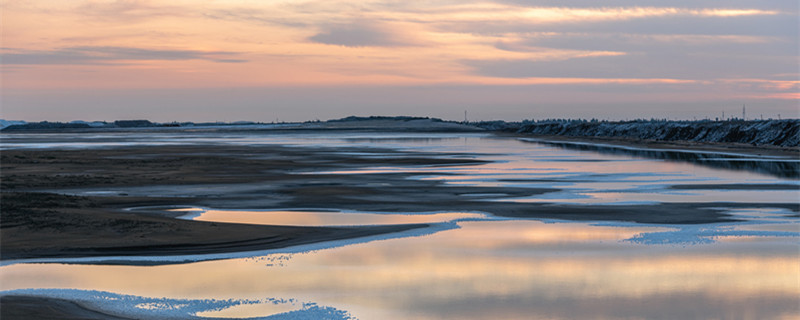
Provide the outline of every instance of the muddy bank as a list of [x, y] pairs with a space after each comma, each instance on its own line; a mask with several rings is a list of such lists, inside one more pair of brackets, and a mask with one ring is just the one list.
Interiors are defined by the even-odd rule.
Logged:
[[[1, 157], [0, 180], [2, 184], [0, 258], [6, 260], [34, 258], [83, 257], [121, 255], [170, 255], [233, 252], [269, 249], [334, 240], [348, 239], [402, 231], [425, 226], [419, 225], [355, 227], [351, 228], [270, 226], [259, 226], [178, 220], [155, 213], [121, 210], [132, 207], [158, 205], [212, 205], [228, 203], [269, 209], [276, 198], [291, 197], [293, 187], [316, 177], [299, 173], [310, 170], [344, 168], [358, 168], [371, 165], [448, 165], [483, 162], [470, 159], [440, 159], [418, 154], [394, 153], [392, 158], [374, 159], [341, 155], [340, 150], [320, 148], [307, 149], [275, 146], [262, 147], [172, 146], [87, 150], [4, 150]], [[179, 196], [162, 197], [157, 191], [140, 197], [120, 193], [110, 197], [94, 196], [75, 197], [58, 194], [65, 188], [125, 188], [134, 187], [155, 188], [160, 186], [180, 192]], [[213, 201], [202, 185], [211, 183], [226, 186], [219, 190], [223, 196]], [[237, 191], [236, 186], [253, 184], [267, 188], [248, 191]], [[347, 188], [337, 188], [338, 192], [346, 192]]]
[[[392, 166], [434, 168], [442, 166], [481, 164], [473, 155], [416, 153], [362, 148], [337, 149], [320, 147], [310, 148], [275, 146], [196, 146], [153, 146], [87, 150], [4, 150], [1, 156], [0, 180], [2, 185], [0, 257], [4, 260], [30, 258], [85, 257], [119, 255], [169, 255], [259, 250], [404, 231], [421, 225], [330, 228], [244, 225], [178, 220], [159, 213], [121, 210], [126, 208], [144, 206], [186, 205], [225, 209], [311, 208], [393, 212], [478, 211], [506, 217], [596, 221], [608, 220], [646, 223], [691, 224], [732, 221], [722, 207], [778, 207], [798, 211], [798, 203], [769, 204], [725, 203], [670, 203], [651, 205], [606, 206], [503, 202], [496, 199], [524, 197], [560, 191], [556, 188], [484, 187], [447, 185], [441, 181], [413, 179], [414, 173], [370, 173], [355, 169]], [[352, 171], [344, 174], [332, 174], [335, 170]]]
[[0, 296], [0, 318], [5, 320], [22, 319], [40, 319], [87, 320], [102, 320], [106, 319], [115, 320], [128, 319], [104, 313], [84, 306], [78, 303], [68, 300], [53, 298], [21, 296]]
[[740, 119], [733, 120], [715, 121], [706, 120], [696, 121], [645, 120], [623, 121], [608, 121], [563, 119], [561, 120], [550, 120], [514, 122], [495, 121], [474, 123], [474, 125], [488, 130], [536, 135], [549, 135], [571, 137], [595, 137], [622, 138], [641, 141], [658, 141], [688, 143], [716, 143], [795, 148], [800, 147], [800, 120], [795, 119], [775, 120], [752, 120], [744, 121]]
[[595, 147], [606, 147], [602, 145], [616, 146], [630, 148], [649, 149], [653, 151], [668, 150], [677, 150], [714, 153], [732, 153], [745, 155], [764, 156], [770, 156], [800, 159], [800, 147], [788, 147], [764, 145], [757, 145], [738, 143], [705, 142], [689, 141], [664, 141], [619, 137], [582, 137], [554, 135], [520, 134], [504, 133], [500, 133], [500, 135], [531, 139], [531, 141], [546, 143], [571, 143], [592, 144], [601, 145]]
[[520, 139], [528, 142], [544, 144], [565, 149], [653, 159], [661, 159], [673, 162], [684, 162], [708, 167], [728, 170], [757, 172], [781, 178], [800, 178], [800, 157], [800, 148], [761, 147], [733, 144], [682, 142], [664, 142], [611, 138], [578, 138], [558, 136], [546, 136], [532, 137], [528, 136]]
[[408, 230], [426, 226], [418, 225], [356, 227], [349, 228], [319, 227], [266, 226], [181, 220], [157, 215], [119, 209], [125, 206], [174, 204], [174, 199], [145, 198], [123, 198], [81, 197], [41, 193], [9, 193], [2, 194], [2, 250], [0, 256], [3, 260], [38, 258], [92, 257], [101, 256], [144, 256], [202, 254], [263, 250], [335, 240], [348, 239]]

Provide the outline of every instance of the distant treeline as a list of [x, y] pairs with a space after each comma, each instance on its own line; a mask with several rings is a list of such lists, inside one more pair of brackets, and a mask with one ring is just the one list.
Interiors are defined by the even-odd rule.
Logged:
[[198, 123], [190, 122], [183, 122], [157, 123], [146, 120], [117, 120], [112, 122], [62, 122], [54, 122], [44, 121], [10, 125], [4, 128], [0, 131], [43, 131], [63, 129], [79, 129], [102, 128], [144, 128], [167, 127], [183, 127], [206, 126], [225, 126], [244, 125], [259, 124], [255, 122], [241, 121], [229, 123], [219, 122]]
[[362, 116], [349, 116], [344, 118], [328, 120], [327, 122], [342, 122], [363, 121], [380, 120], [401, 121], [424, 120], [430, 120], [434, 122], [445, 122], [441, 119], [437, 118], [422, 117], [406, 116], [370, 116], [366, 117]]
[[119, 120], [111, 123], [101, 122], [94, 122], [90, 123], [86, 122], [71, 122], [67, 123], [59, 122], [51, 122], [45, 121], [11, 125], [2, 129], [2, 131], [15, 131], [38, 130], [74, 129], [83, 129], [109, 127], [110, 128], [121, 128], [144, 127], [169, 126], [170, 125], [156, 124], [147, 120]]
[[10, 125], [10, 126], [3, 128], [0, 131], [14, 131], [37, 130], [43, 130], [66, 129], [70, 129], [93, 128], [89, 124], [83, 123], [72, 123], [50, 122], [44, 121], [42, 122], [30, 123]]
[[[800, 119], [774, 120], [737, 120], [715, 121], [710, 120], [690, 121], [673, 121], [661, 119], [622, 121], [613, 121], [562, 119], [547, 119], [545, 120], [525, 120], [521, 122], [491, 121], [460, 123], [484, 129], [488, 131], [521, 133], [525, 134], [582, 137], [609, 137], [647, 140], [737, 143], [786, 147], [800, 147]], [[156, 123], [146, 120], [119, 120], [112, 122], [40, 122], [9, 125], [1, 131], [13, 131], [106, 128], [180, 127], [258, 125], [263, 123], [244, 121], [229, 123], [196, 123], [188, 122]], [[377, 120], [405, 122], [417, 120], [428, 120], [434, 122], [458, 123], [434, 118], [406, 116], [350, 116], [345, 118], [329, 120], [325, 122], [353, 122]], [[321, 122], [318, 120], [306, 122], [311, 123]]]
[[[92, 122], [79, 121], [67, 122], [51, 122], [47, 121], [26, 123], [21, 123], [9, 125], [5, 127], [0, 126], [0, 131], [49, 131], [63, 129], [117, 128], [136, 128], [159, 127], [192, 127], [225, 126], [262, 125], [267, 123], [247, 121], [225, 122], [203, 122], [199, 123], [191, 122], [181, 122], [159, 123], [152, 122], [148, 120], [118, 120], [111, 122], [100, 121]], [[406, 122], [416, 120], [429, 120], [433, 122], [447, 122], [441, 119], [425, 117], [403, 116], [350, 116], [343, 118], [324, 121], [307, 121], [304, 123], [312, 123], [329, 122], [333, 123], [344, 122], [355, 122], [381, 120]], [[300, 122], [280, 122], [280, 124], [300, 124]]]
[[536, 121], [528, 120], [520, 122], [491, 121], [472, 123], [470, 124], [492, 131], [509, 132], [542, 135], [585, 137], [609, 137], [664, 141], [682, 141], [705, 142], [738, 143], [757, 145], [768, 145], [786, 147], [798, 147], [800, 143], [800, 120], [796, 119], [780, 120], [739, 120], [717, 121], [706, 120], [696, 121], [643, 120], [613, 122], [609, 121], [558, 119]]

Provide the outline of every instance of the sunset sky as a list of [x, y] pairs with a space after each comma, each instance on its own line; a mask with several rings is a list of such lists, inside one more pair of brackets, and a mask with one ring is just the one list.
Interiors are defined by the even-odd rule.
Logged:
[[33, 121], [148, 119], [156, 121], [296, 121], [337, 118], [352, 115], [415, 115], [461, 120], [466, 109], [471, 120], [581, 117], [609, 119], [650, 118], [686, 119], [740, 115], [743, 103], [752, 117], [800, 117], [800, 64], [798, 60], [798, 2], [793, 0], [744, 0], [598, 1], [583, 0], [391, 1], [262, 1], [250, 0], [204, 1], [74, 1], [2, 0], [2, 107], [0, 118]]

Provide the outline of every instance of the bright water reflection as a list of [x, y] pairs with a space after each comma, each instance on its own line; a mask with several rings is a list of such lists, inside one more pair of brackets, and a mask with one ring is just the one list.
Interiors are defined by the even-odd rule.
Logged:
[[183, 211], [188, 213], [178, 218], [205, 221], [270, 225], [305, 226], [347, 226], [370, 225], [413, 224], [420, 224], [444, 222], [469, 219], [483, 219], [487, 215], [475, 213], [416, 213], [410, 214], [382, 213], [366, 213], [350, 211], [329, 211], [331, 212], [293, 210], [289, 211], [242, 211], [220, 210], [207, 210], [199, 208], [191, 208], [189, 209], [178, 209], [170, 211]]
[[[735, 313], [769, 318], [795, 316], [798, 310], [797, 297], [800, 293], [800, 262], [797, 258], [798, 233], [791, 237], [765, 237], [761, 241], [725, 242], [687, 246], [654, 246], [625, 241], [641, 234], [666, 231], [673, 227], [595, 225], [584, 223], [551, 223], [523, 220], [483, 220], [459, 222], [460, 228], [425, 236], [364, 243], [321, 251], [152, 267], [38, 264], [20, 264], [3, 267], [2, 290], [33, 288], [96, 290], [131, 294], [136, 296], [173, 299], [172, 304], [203, 305], [210, 299], [233, 299], [228, 308], [186, 308], [210, 316], [265, 316], [284, 310], [303, 314], [303, 302], [344, 311], [359, 319], [394, 319], [577, 318], [671, 318], [679, 311], [680, 318], [724, 318]], [[92, 301], [112, 310], [114, 302]]]

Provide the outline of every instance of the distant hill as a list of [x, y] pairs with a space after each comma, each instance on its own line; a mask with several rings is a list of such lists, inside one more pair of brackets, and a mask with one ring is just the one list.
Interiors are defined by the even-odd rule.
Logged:
[[90, 122], [79, 120], [68, 122], [52, 122], [46, 121], [36, 122], [10, 121], [0, 120], [0, 124], [4, 124], [4, 126], [0, 127], [0, 131], [6, 132], [23, 131], [56, 131], [66, 129], [86, 129], [109, 128], [123, 128], [146, 127], [169, 126], [169, 124], [156, 124], [146, 120], [119, 120], [109, 123], [98, 121]]
[[1, 131], [18, 131], [41, 130], [69, 129], [78, 129], [91, 128], [91, 126], [85, 123], [72, 123], [52, 122], [44, 121], [42, 122], [28, 123], [11, 125], [3, 128]]
[[56, 131], [65, 129], [96, 130], [128, 130], [134, 128], [174, 129], [181, 130], [180, 127], [208, 130], [347, 130], [413, 132], [462, 132], [483, 131], [504, 132], [548, 136], [587, 137], [599, 137], [662, 141], [710, 142], [717, 143], [736, 143], [763, 146], [796, 147], [800, 146], [800, 119], [778, 120], [679, 121], [657, 120], [609, 121], [563, 119], [541, 120], [527, 120], [519, 122], [489, 121], [465, 123], [425, 117], [401, 116], [351, 116], [327, 121], [310, 121], [302, 123], [262, 123], [243, 121], [228, 123], [217, 122], [211, 123], [176, 122], [168, 123], [155, 123], [148, 120], [117, 120], [112, 123], [76, 121], [68, 123], [42, 121], [34, 123], [0, 120], [3, 132], [28, 131]]
[[2, 130], [2, 129], [12, 125], [20, 125], [25, 124], [28, 122], [22, 121], [8, 120], [0, 119], [0, 130]]
[[76, 121], [67, 123], [42, 121], [44, 122], [25, 123], [10, 125], [0, 131], [6, 132], [37, 131], [51, 131], [81, 129], [78, 131], [109, 130], [149, 129], [176, 129], [180, 131], [180, 127], [191, 128], [195, 130], [344, 130], [379, 131], [424, 132], [457, 132], [484, 131], [484, 129], [456, 122], [442, 120], [437, 118], [402, 116], [351, 116], [343, 118], [324, 121], [315, 121], [287, 123], [261, 123], [249, 121], [201, 123], [187, 122], [156, 123], [148, 120], [117, 120], [111, 123]]
[[449, 121], [445, 121], [435, 118], [400, 116], [379, 116], [361, 117], [352, 116], [344, 118], [326, 121], [324, 122], [304, 123], [299, 129], [345, 130], [384, 131], [407, 132], [464, 132], [485, 131], [485, 129], [457, 122]]
[[428, 120], [432, 122], [443, 122], [443, 119], [425, 117], [403, 116], [370, 116], [366, 117], [362, 116], [349, 116], [344, 118], [336, 119], [332, 119], [325, 122], [344, 122], [367, 121], [374, 121], [378, 120], [389, 121], [401, 121], [424, 120]]
[[124, 128], [139, 127], [153, 127], [157, 125], [148, 120], [118, 120], [113, 122], [116, 127]]

